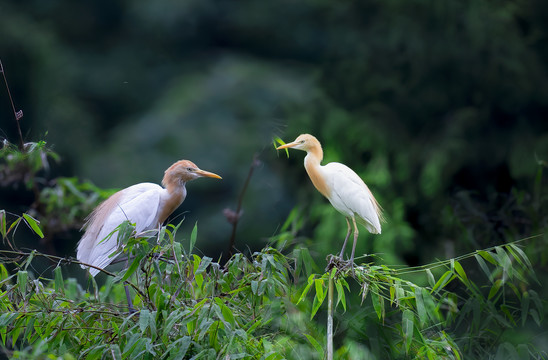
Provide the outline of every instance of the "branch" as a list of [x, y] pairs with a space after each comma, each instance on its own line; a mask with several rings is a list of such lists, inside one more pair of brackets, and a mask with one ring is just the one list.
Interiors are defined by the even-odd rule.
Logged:
[[229, 255], [229, 259], [233, 255], [234, 245], [235, 247], [236, 233], [237, 225], [242, 214], [241, 208], [244, 196], [255, 168], [260, 165], [261, 162], [258, 159], [258, 155], [259, 154], [255, 153], [250, 167], [249, 172], [240, 195], [239, 195], [237, 208], [235, 212], [233, 210], [226, 208], [223, 212], [228, 222], [233, 225], [232, 232], [230, 239], [228, 251]]
[[2, 63], [0, 59], [0, 73], [2, 73], [8, 94], [9, 99], [11, 103], [12, 108], [17, 125], [18, 132], [19, 136], [19, 147], [21, 152], [25, 151], [24, 150], [24, 143], [19, 121], [23, 116], [23, 112], [22, 110], [16, 111], [12, 96], [10, 91], [5, 73]]

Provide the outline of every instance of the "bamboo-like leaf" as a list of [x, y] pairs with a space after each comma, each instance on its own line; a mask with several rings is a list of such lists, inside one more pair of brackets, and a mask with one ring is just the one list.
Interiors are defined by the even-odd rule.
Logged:
[[304, 334], [307, 339], [311, 344], [317, 352], [320, 357], [322, 356], [324, 352], [322, 347], [320, 344], [315, 338], [308, 334]]
[[491, 288], [488, 295], [488, 300], [491, 300], [498, 292], [500, 288], [503, 283], [501, 279], [497, 279], [494, 284]]
[[414, 317], [414, 315], [412, 311], [408, 309], [407, 309], [403, 311], [402, 318], [402, 329], [403, 333], [406, 352], [406, 354], [408, 353], [412, 343], [413, 339]]
[[503, 279], [502, 277], [503, 282], [506, 282], [507, 278], [512, 278], [513, 276], [513, 271], [512, 262], [506, 251], [501, 247], [497, 246], [495, 249], [499, 258], [500, 264], [503, 268]]
[[[281, 139], [282, 138], [276, 137], [273, 140], [273, 145], [275, 149], [279, 146], [287, 144]], [[287, 148], [285, 149], [284, 149], [286, 153], [287, 158], [289, 158], [289, 152]]]
[[426, 268], [425, 270], [426, 272], [428, 281], [430, 286], [433, 287], [434, 287], [436, 282], [434, 276], [431, 271], [430, 269]]
[[20, 270], [22, 271], [18, 271], [17, 276], [17, 282], [19, 289], [20, 292], [24, 295], [26, 292], [27, 285], [28, 279], [28, 272], [26, 271]]
[[377, 287], [376, 289], [372, 289], [372, 293], [371, 298], [374, 309], [380, 321], [384, 316], [384, 300], [377, 290], [379, 290]]
[[314, 285], [315, 274], [311, 274], [308, 279], [308, 281], [307, 285], [301, 294], [297, 303], [298, 304], [305, 298], [309, 291], [312, 285], [313, 283]]
[[462, 282], [468, 285], [469, 281], [465, 272], [460, 262], [456, 261], [454, 263], [454, 267]]
[[325, 297], [324, 288], [324, 280], [321, 278], [318, 279], [315, 279], [314, 281], [316, 293], [316, 297], [318, 297], [322, 303]]
[[436, 302], [430, 292], [425, 289], [426, 288], [421, 288], [421, 293], [425, 308], [428, 315], [432, 321], [433, 322], [439, 321], [440, 320], [440, 316], [439, 309], [440, 303]]
[[507, 319], [511, 322], [513, 326], [515, 326], [517, 325], [515, 320], [514, 317], [510, 311], [509, 307], [505, 304], [501, 304], [500, 308], [504, 314], [505, 314]]
[[443, 274], [433, 287], [432, 292], [434, 292], [438, 289], [442, 289], [444, 287], [456, 277], [450, 269]]
[[223, 300], [219, 299], [221, 298], [216, 297], [214, 300], [215, 302], [218, 306], [220, 310], [222, 318], [226, 321], [233, 327], [236, 323], [233, 313], [229, 307], [224, 304]]
[[423, 327], [428, 323], [428, 315], [422, 294], [422, 288], [418, 287], [415, 287], [414, 290], [415, 295], [416, 307], [420, 325]]
[[148, 328], [151, 316], [150, 310], [146, 309], [144, 309], [140, 311], [139, 316], [139, 326], [141, 333], [144, 333], [146, 330]]
[[181, 338], [170, 344], [169, 351], [170, 355], [169, 359], [177, 360], [181, 360], [185, 359], [186, 355], [187, 352], [190, 346], [192, 340], [190, 336], [185, 336]]
[[189, 254], [191, 254], [194, 247], [197, 239], [198, 223], [196, 222], [191, 233], [190, 240], [189, 250]]
[[35, 219], [26, 213], [23, 213], [23, 217], [25, 220], [25, 221], [31, 228], [40, 238], [44, 238], [44, 235], [42, 231], [39, 226], [39, 221]]
[[252, 280], [251, 283], [251, 288], [252, 292], [254, 295], [258, 295], [258, 288], [259, 282], [256, 280]]
[[63, 294], [65, 293], [64, 288], [64, 284], [63, 277], [61, 269], [61, 267], [57, 266], [54, 270], [54, 283], [56, 292]]
[[205, 256], [201, 259], [201, 260], [199, 265], [195, 272], [195, 275], [200, 274], [205, 271], [212, 261], [212, 258]]
[[394, 304], [396, 300], [396, 287], [395, 289], [396, 284], [395, 283], [391, 285], [389, 291], [390, 295], [390, 299], [391, 305], [395, 305]]
[[496, 261], [495, 260], [492, 253], [482, 250], [480, 250], [476, 252], [483, 258], [492, 264], [498, 266], [498, 262]]
[[312, 319], [315, 315], [319, 309], [325, 299], [325, 293], [323, 288], [324, 280], [320, 278], [314, 280], [315, 288], [316, 292], [316, 296], [314, 297], [312, 309], [310, 319]]
[[28, 317], [26, 325], [25, 334], [24, 332], [23, 339], [24, 339], [30, 343], [32, 343], [31, 340], [34, 330], [35, 332], [34, 325], [36, 318], [33, 316], [29, 317]]
[[342, 279], [337, 279], [335, 282], [336, 289], [337, 291], [337, 300], [336, 307], [341, 301], [344, 310], [346, 313], [346, 299], [343, 285], [341, 281], [340, 280]]
[[5, 265], [0, 263], [0, 283], [1, 283], [8, 279], [10, 276], [5, 266], [3, 266]]
[[125, 271], [123, 277], [122, 275], [121, 281], [125, 281], [132, 275], [136, 272], [139, 267], [140, 263], [144, 256], [144, 254], [138, 254], [133, 260], [129, 267]]
[[110, 347], [109, 355], [111, 355], [110, 358], [116, 360], [120, 360], [122, 359], [122, 355], [119, 347], [118, 344], [112, 344]]
[[480, 267], [487, 277], [488, 277], [489, 281], [493, 283], [492, 273], [491, 273], [484, 260], [480, 255], [476, 254], [474, 254], [474, 256]]
[[11, 230], [18, 226], [18, 225], [22, 220], [23, 219], [22, 217], [18, 217], [15, 221], [13, 221], [6, 232], [6, 235], [10, 233]]

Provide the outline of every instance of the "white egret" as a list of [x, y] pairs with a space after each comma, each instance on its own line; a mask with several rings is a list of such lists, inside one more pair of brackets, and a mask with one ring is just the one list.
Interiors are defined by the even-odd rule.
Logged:
[[[162, 182], [163, 187], [153, 183], [142, 183], [131, 186], [115, 193], [102, 203], [90, 214], [84, 227], [86, 230], [77, 247], [77, 261], [100, 268], [104, 268], [114, 260], [113, 254], [117, 251], [122, 244], [118, 244], [116, 228], [126, 220], [135, 224], [135, 230], [138, 234], [148, 230], [159, 228], [171, 213], [179, 207], [184, 200], [187, 193], [185, 183], [200, 177], [209, 177], [221, 179], [219, 175], [199, 169], [195, 164], [187, 160], [182, 160], [175, 163], [166, 170]], [[95, 268], [89, 267], [90, 274], [94, 276], [100, 271]], [[80, 265], [84, 268], [88, 266]]]
[[313, 136], [309, 134], [302, 134], [297, 137], [295, 141], [277, 147], [277, 150], [291, 148], [308, 152], [304, 159], [304, 166], [313, 184], [319, 192], [327, 198], [335, 209], [346, 217], [348, 229], [340, 255], [341, 260], [352, 229], [350, 222], [352, 222], [354, 231], [354, 241], [350, 261], [353, 266], [355, 249], [359, 232], [356, 222], [361, 223], [372, 234], [381, 234], [382, 209], [365, 183], [353, 170], [341, 163], [333, 162], [322, 166], [323, 152], [320, 142]]

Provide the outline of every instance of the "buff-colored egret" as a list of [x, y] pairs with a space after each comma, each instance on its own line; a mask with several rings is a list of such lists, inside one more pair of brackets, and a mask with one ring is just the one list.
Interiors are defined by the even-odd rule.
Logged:
[[355, 249], [359, 232], [356, 223], [361, 223], [370, 232], [374, 234], [381, 234], [382, 209], [365, 183], [353, 170], [341, 163], [333, 162], [322, 166], [323, 152], [320, 142], [313, 136], [309, 134], [302, 134], [297, 137], [295, 141], [279, 146], [276, 150], [291, 148], [308, 152], [304, 159], [304, 166], [313, 184], [320, 193], [327, 198], [335, 209], [346, 217], [348, 229], [340, 255], [341, 260], [352, 229], [350, 222], [352, 222], [354, 231], [354, 241], [349, 264], [353, 265]]
[[[102, 203], [90, 214], [84, 227], [86, 230], [78, 245], [77, 252], [77, 258], [80, 262], [100, 268], [104, 268], [114, 260], [113, 254], [119, 249], [122, 244], [118, 244], [117, 235], [117, 227], [126, 220], [135, 224], [135, 230], [137, 234], [150, 230], [159, 228], [171, 213], [179, 207], [184, 200], [187, 193], [185, 183], [200, 177], [209, 177], [221, 179], [219, 175], [199, 169], [195, 164], [187, 160], [182, 160], [175, 163], [166, 170], [162, 182], [163, 187], [153, 183], [140, 183], [118, 191]], [[90, 274], [94, 276], [100, 271], [95, 268], [89, 267]], [[88, 266], [80, 265], [84, 268]]]

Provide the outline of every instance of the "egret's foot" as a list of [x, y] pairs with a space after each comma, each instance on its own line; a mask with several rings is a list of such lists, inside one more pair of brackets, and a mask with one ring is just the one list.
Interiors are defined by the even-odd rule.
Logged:
[[342, 257], [333, 255], [328, 255], [326, 259], [328, 263], [327, 262], [326, 272], [330, 272], [333, 268], [337, 268], [337, 273], [341, 273], [346, 271], [350, 269], [353, 277], [355, 275], [354, 266], [355, 265], [353, 261], [348, 260], [344, 260]]

